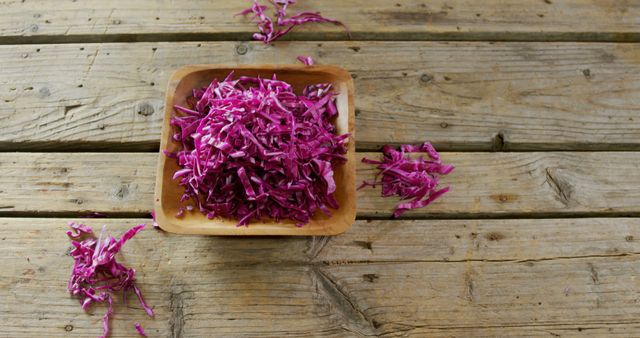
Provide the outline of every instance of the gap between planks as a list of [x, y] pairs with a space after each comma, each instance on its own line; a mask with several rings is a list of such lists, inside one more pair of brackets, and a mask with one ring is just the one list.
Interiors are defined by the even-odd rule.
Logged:
[[[572, 42], [595, 43], [611, 42], [622, 43], [638, 43], [640, 39], [640, 33], [630, 32], [595, 32], [563, 33], [509, 32], [507, 37], [502, 32], [430, 33], [412, 33], [406, 32], [386, 33], [352, 32], [351, 38], [345, 38], [344, 33], [306, 32], [293, 32], [277, 41], [301, 42], [312, 41], [395, 41], [452, 41], [462, 42], [466, 41], [519, 42]], [[126, 43], [149, 42], [185, 42], [200, 41], [204, 42], [225, 41], [253, 41], [251, 37], [252, 33], [224, 33], [167, 33], [143, 34], [80, 35], [67, 36], [63, 35], [7, 36], [0, 36], [0, 45], [61, 44], [92, 43]]]

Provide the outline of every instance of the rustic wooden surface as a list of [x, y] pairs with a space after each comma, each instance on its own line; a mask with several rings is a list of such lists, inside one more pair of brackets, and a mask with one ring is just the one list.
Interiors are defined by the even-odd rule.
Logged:
[[[0, 337], [88, 337], [100, 335], [103, 306], [85, 313], [65, 289], [71, 263], [65, 229], [67, 221], [79, 220], [97, 228], [105, 223], [115, 235], [138, 223], [149, 223], [165, 86], [173, 70], [190, 63], [295, 63], [296, 55], [311, 55], [321, 64], [336, 64], [352, 72], [356, 87], [358, 156], [376, 157], [381, 145], [433, 141], [456, 170], [442, 181], [454, 190], [427, 208], [406, 213], [403, 220], [388, 220], [395, 201], [380, 198], [379, 190], [363, 189], [358, 194], [358, 221], [342, 236], [297, 238], [235, 238], [179, 236], [148, 228], [127, 244], [120, 258], [138, 270], [138, 283], [158, 316], [150, 320], [135, 302], [116, 302], [112, 337], [137, 337], [132, 324], [141, 322], [151, 337], [497, 337], [640, 336], [640, 245], [640, 3], [633, 1], [601, 0], [525, 0], [493, 1], [447, 0], [300, 1], [296, 9], [318, 11], [346, 22], [352, 30], [352, 41], [337, 26], [315, 25], [299, 30], [272, 46], [247, 41], [255, 28], [244, 19], [232, 16], [250, 2], [192, 1], [0, 0], [0, 218]], [[372, 168], [358, 163], [358, 181], [372, 177]], [[96, 210], [118, 218], [98, 219], [81, 218]]]
[[[380, 39], [412, 39], [541, 40], [634, 41], [640, 37], [639, 4], [634, 1], [608, 0], [512, 0], [503, 1], [449, 0], [360, 0], [354, 1], [327, 0], [320, 2], [299, 2], [292, 11], [321, 11], [323, 15], [343, 21], [349, 26], [353, 39], [363, 40]], [[60, 42], [77, 41], [122, 41], [200, 39], [249, 39], [255, 28], [247, 21], [232, 15], [248, 7], [250, 1], [213, 1], [207, 0], [173, 1], [139, 0], [134, 1], [118, 0], [107, 1], [93, 0], [71, 1], [27, 0], [11, 0], [0, 3], [0, 39], [12, 43], [28, 41]], [[302, 28], [292, 34], [291, 39], [345, 39], [344, 30], [332, 25], [316, 25]]]
[[[337, 64], [349, 70], [355, 78], [359, 150], [377, 150], [381, 144], [414, 143], [430, 139], [441, 150], [637, 150], [640, 146], [640, 48], [639, 44], [580, 43], [400, 42], [353, 42], [296, 42], [267, 46], [260, 43], [214, 42], [34, 45], [0, 46], [3, 74], [0, 84], [0, 119], [4, 127], [0, 137], [0, 149], [5, 150], [78, 150], [113, 149], [131, 151], [157, 149], [162, 116], [164, 91], [170, 75], [176, 69], [187, 64], [210, 63], [294, 63], [297, 55], [310, 54], [321, 64]], [[393, 50], [393, 63], [379, 56]]]
[[[482, 217], [573, 215], [640, 215], [640, 152], [562, 152], [490, 153], [468, 152], [464, 153], [443, 153], [443, 160], [456, 166], [454, 172], [442, 178], [442, 185], [452, 185], [452, 191], [426, 208], [406, 212], [407, 217]], [[158, 155], [154, 153], [0, 153], [0, 201], [0, 214], [23, 214], [34, 213], [49, 215], [56, 213], [69, 214], [95, 211], [115, 214], [142, 215], [153, 209], [153, 193]], [[380, 188], [365, 188], [358, 191], [357, 216], [371, 218], [389, 218], [398, 199], [380, 197]], [[381, 153], [357, 153], [357, 182], [374, 179], [375, 167], [360, 163], [362, 157], [377, 159]]]
[[[368, 335], [394, 336], [509, 335], [570, 335], [582, 332], [627, 336], [638, 326], [637, 283], [638, 218], [592, 218], [588, 219], [503, 220], [358, 221], [346, 235], [329, 238], [227, 238], [169, 235], [156, 230], [145, 230], [129, 243], [123, 257], [124, 261], [138, 268], [141, 290], [158, 315], [154, 320], [148, 318], [134, 301], [127, 307], [118, 302], [113, 327], [113, 337], [131, 336], [133, 322], [140, 321], [152, 336], [246, 336], [299, 337], [312, 336], [353, 337]], [[0, 222], [0, 253], [3, 258], [0, 293], [6, 307], [0, 307], [1, 336], [14, 337], [35, 332], [34, 328], [25, 331], [24, 319], [29, 318], [47, 336], [97, 336], [100, 332], [101, 307], [89, 315], [83, 313], [78, 304], [65, 290], [68, 269], [62, 268], [69, 246], [64, 233], [65, 225], [60, 219], [2, 218]], [[148, 223], [150, 219], [88, 219], [87, 224], [96, 227], [105, 223], [117, 234], [137, 223]], [[8, 304], [21, 304], [10, 310]]]

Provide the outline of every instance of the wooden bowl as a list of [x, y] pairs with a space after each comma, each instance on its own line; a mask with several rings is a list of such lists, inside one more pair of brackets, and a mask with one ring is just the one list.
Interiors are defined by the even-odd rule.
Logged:
[[[354, 124], [354, 93], [352, 77], [345, 69], [332, 66], [264, 65], [191, 65], [180, 69], [173, 74], [168, 85], [165, 106], [165, 112], [162, 130], [159, 162], [157, 171], [154, 208], [157, 222], [162, 229], [169, 232], [187, 234], [228, 235], [334, 235], [344, 232], [354, 222], [356, 213], [355, 151]], [[289, 220], [275, 221], [251, 221], [248, 226], [237, 226], [237, 220], [221, 218], [209, 219], [198, 211], [187, 212], [181, 217], [176, 217], [183, 189], [172, 177], [178, 166], [175, 159], [168, 158], [163, 153], [164, 149], [173, 153], [181, 147], [170, 139], [174, 131], [169, 122], [174, 113], [173, 105], [186, 105], [186, 99], [192, 94], [192, 89], [206, 86], [214, 79], [223, 80], [233, 69], [235, 76], [258, 76], [269, 79], [275, 73], [277, 78], [292, 84], [296, 92], [300, 92], [306, 85], [331, 82], [339, 93], [336, 98], [336, 103], [339, 113], [335, 123], [339, 134], [351, 133], [346, 156], [348, 162], [335, 168], [334, 177], [337, 188], [334, 196], [340, 205], [339, 209], [332, 210], [332, 216], [328, 217], [321, 212], [317, 212], [309, 223], [301, 227], [296, 227], [294, 222]]]

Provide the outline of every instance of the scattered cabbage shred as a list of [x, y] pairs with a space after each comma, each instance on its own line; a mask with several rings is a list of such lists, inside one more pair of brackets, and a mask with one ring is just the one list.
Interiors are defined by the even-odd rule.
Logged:
[[147, 337], [147, 336], [145, 332], [140, 323], [135, 323], [135, 325], [134, 325], [136, 330], [139, 334], [139, 335], [143, 337]]
[[122, 291], [125, 298], [127, 291], [133, 290], [148, 315], [152, 317], [154, 315], [153, 311], [145, 302], [140, 291], [135, 284], [135, 270], [127, 267], [117, 262], [115, 257], [125, 243], [143, 229], [145, 225], [141, 224], [127, 230], [119, 240], [105, 233], [105, 226], [96, 240], [92, 229], [82, 224], [70, 223], [71, 230], [66, 233], [71, 240], [73, 247], [70, 254], [75, 260], [68, 286], [70, 293], [75, 296], [79, 297], [82, 308], [86, 311], [92, 303], [107, 303], [108, 307], [107, 311], [103, 317], [103, 333], [102, 337], [107, 337], [109, 332], [109, 321], [113, 314], [113, 293]]
[[237, 14], [242, 15], [253, 14], [252, 20], [256, 22], [259, 30], [260, 31], [253, 34], [254, 40], [262, 41], [267, 44], [280, 38], [285, 35], [295, 27], [309, 22], [324, 23], [331, 23], [342, 26], [346, 31], [346, 26], [339, 21], [323, 17], [319, 13], [307, 12], [301, 12], [289, 17], [286, 12], [289, 5], [295, 4], [297, 0], [269, 0], [274, 8], [276, 16], [275, 22], [265, 12], [268, 7], [260, 4], [256, 0], [251, 7]]
[[296, 94], [292, 86], [274, 76], [270, 79], [243, 77], [234, 80], [231, 72], [224, 81], [214, 80], [208, 87], [193, 89], [193, 96], [187, 100], [189, 107], [175, 106], [177, 114], [170, 122], [178, 130], [172, 137], [183, 146], [177, 153], [164, 153], [177, 159], [180, 168], [173, 176], [185, 190], [181, 200], [184, 206], [178, 212], [179, 217], [186, 211], [197, 210], [209, 217], [237, 218], [239, 225], [247, 225], [250, 220], [268, 217], [277, 221], [287, 219], [295, 221], [297, 226], [305, 225], [318, 209], [328, 215], [339, 206], [333, 195], [336, 189], [333, 168], [345, 162], [349, 134], [336, 135], [336, 128], [332, 122], [338, 116], [332, 84], [316, 84], [305, 87], [300, 95]]
[[152, 224], [153, 228], [159, 229], [159, 224], [157, 222], [156, 214], [154, 210], [149, 211], [149, 212], [152, 218]]
[[[450, 190], [449, 186], [438, 190], [439, 176], [448, 174], [453, 170], [453, 166], [443, 164], [438, 153], [430, 143], [426, 142], [422, 146], [408, 145], [401, 145], [399, 151], [388, 145], [383, 148], [383, 157], [381, 161], [363, 158], [362, 162], [370, 164], [376, 164], [379, 170], [373, 181], [364, 181], [360, 187], [382, 185], [382, 197], [399, 196], [404, 200], [410, 201], [398, 204], [392, 216], [398, 217], [406, 211], [426, 206]], [[411, 158], [411, 152], [426, 152], [430, 159], [424, 159], [421, 155], [418, 159]]]
[[307, 56], [301, 55], [297, 57], [297, 60], [303, 63], [304, 65], [309, 66], [314, 65], [314, 60], [311, 56]]

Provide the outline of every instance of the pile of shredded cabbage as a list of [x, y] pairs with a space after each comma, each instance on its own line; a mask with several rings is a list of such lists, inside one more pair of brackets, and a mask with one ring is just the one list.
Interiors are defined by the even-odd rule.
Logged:
[[[106, 234], [104, 226], [97, 240], [94, 236], [92, 228], [79, 223], [70, 223], [71, 230], [66, 232], [68, 236], [72, 241], [73, 248], [69, 253], [75, 260], [68, 286], [70, 293], [80, 298], [83, 310], [87, 310], [92, 303], [108, 303], [108, 308], [103, 318], [103, 337], [107, 337], [109, 332], [109, 321], [113, 314], [113, 293], [122, 291], [125, 298], [128, 291], [133, 290], [147, 314], [152, 317], [155, 313], [145, 302], [140, 291], [135, 284], [135, 270], [127, 267], [117, 262], [115, 257], [125, 243], [143, 229], [146, 225], [140, 224], [128, 230], [118, 239]], [[143, 336], [142, 326], [136, 322], [136, 330]]]
[[[380, 161], [363, 158], [362, 162], [370, 164], [376, 164], [379, 170], [373, 181], [364, 181], [360, 187], [382, 185], [382, 197], [399, 196], [403, 199], [412, 201], [397, 204], [393, 216], [398, 217], [403, 213], [408, 210], [424, 207], [432, 202], [450, 190], [449, 186], [438, 190], [439, 176], [448, 174], [453, 170], [453, 166], [443, 164], [438, 153], [428, 141], [421, 146], [409, 145], [400, 145], [400, 151], [389, 145], [383, 147], [383, 157]], [[413, 152], [426, 152], [431, 159], [425, 159], [421, 156], [416, 159], [409, 155]]]
[[336, 20], [323, 17], [319, 13], [307, 12], [301, 12], [287, 18], [286, 11], [289, 5], [295, 4], [297, 0], [269, 0], [274, 8], [276, 16], [275, 25], [273, 20], [265, 13], [267, 6], [260, 5], [256, 0], [251, 7], [237, 14], [240, 15], [246, 15], [250, 13], [254, 14], [252, 20], [256, 22], [259, 30], [259, 32], [253, 34], [254, 40], [263, 41], [266, 45], [280, 38], [297, 26], [310, 22], [323, 23], [331, 23], [342, 26], [349, 33], [345, 25], [341, 22]]
[[233, 78], [233, 72], [222, 81], [214, 80], [208, 87], [193, 89], [193, 95], [188, 101], [189, 107], [175, 106], [177, 114], [169, 122], [178, 130], [173, 136], [174, 141], [181, 143], [181, 149], [175, 153], [164, 153], [170, 157], [176, 158], [180, 167], [173, 176], [185, 190], [181, 198], [182, 206], [177, 215], [196, 209], [210, 218], [220, 217], [237, 219], [239, 225], [247, 225], [250, 220], [268, 218], [275, 220], [291, 219], [299, 226], [307, 224], [318, 209], [331, 216], [330, 208], [336, 209], [340, 206], [334, 197], [336, 185], [333, 175], [335, 166], [344, 163], [349, 134], [336, 135], [334, 121], [338, 114], [332, 83], [308, 85], [299, 96], [290, 84], [277, 79], [275, 75], [270, 79], [247, 77]]

